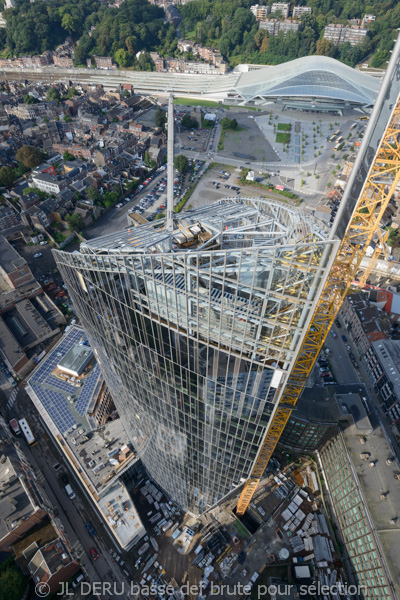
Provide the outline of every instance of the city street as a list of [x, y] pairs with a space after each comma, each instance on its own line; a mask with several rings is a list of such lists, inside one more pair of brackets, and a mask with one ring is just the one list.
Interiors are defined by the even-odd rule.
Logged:
[[[130, 580], [125, 577], [118, 564], [110, 554], [118, 549], [111, 540], [90, 502], [84, 495], [79, 485], [67, 467], [39, 419], [37, 412], [23, 388], [19, 387], [18, 392], [10, 408], [9, 397], [16, 392], [0, 391], [0, 401], [1, 411], [7, 421], [13, 417], [18, 419], [26, 417], [38, 442], [34, 447], [29, 447], [22, 438], [17, 438], [23, 451], [34, 468], [38, 478], [46, 493], [53, 507], [57, 509], [58, 515], [71, 546], [73, 557], [79, 562], [85, 575], [85, 580], [91, 582], [109, 582], [111, 586], [118, 581], [117, 592], [122, 581], [129, 591]], [[76, 500], [70, 500], [64, 489], [64, 484], [61, 480], [62, 473], [66, 473], [77, 496]], [[91, 537], [86, 528], [85, 523], [90, 520], [93, 524], [96, 531], [96, 536]], [[91, 557], [89, 551], [93, 546], [100, 556], [95, 562]], [[115, 595], [109, 594], [109, 598], [127, 598], [127, 595]], [[57, 462], [61, 464], [62, 468], [55, 471], [53, 465]]]

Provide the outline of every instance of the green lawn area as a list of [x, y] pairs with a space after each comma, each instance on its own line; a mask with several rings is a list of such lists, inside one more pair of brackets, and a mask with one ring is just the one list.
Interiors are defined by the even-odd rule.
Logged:
[[174, 98], [174, 104], [177, 105], [196, 106], [213, 107], [217, 107], [219, 106], [218, 102], [212, 101], [202, 100], [191, 98]]
[[276, 142], [279, 143], [285, 144], [289, 143], [290, 139], [290, 133], [288, 133], [278, 132], [276, 135]]
[[287, 123], [279, 123], [277, 127], [278, 130], [281, 131], [290, 131], [291, 129], [291, 124]]

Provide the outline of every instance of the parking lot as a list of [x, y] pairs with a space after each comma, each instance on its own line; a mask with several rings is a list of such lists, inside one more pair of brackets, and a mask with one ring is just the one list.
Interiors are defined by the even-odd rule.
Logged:
[[[165, 175], [146, 195], [142, 197], [136, 205], [128, 210], [128, 214], [135, 212], [141, 215], [149, 221], [153, 221], [159, 215], [164, 215], [167, 203], [167, 176]], [[174, 202], [175, 206], [179, 202], [181, 198], [200, 175], [200, 172], [205, 163], [199, 160], [195, 161], [189, 159], [189, 169], [183, 176], [177, 171], [175, 172], [174, 187]], [[150, 178], [137, 188], [139, 193], [144, 193], [150, 182]]]

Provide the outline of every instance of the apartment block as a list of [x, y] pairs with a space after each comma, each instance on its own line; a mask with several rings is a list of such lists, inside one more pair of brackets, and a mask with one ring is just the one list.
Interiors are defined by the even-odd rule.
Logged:
[[300, 29], [301, 25], [301, 21], [294, 21], [290, 20], [280, 21], [276, 19], [268, 19], [268, 20], [260, 22], [260, 28], [267, 30], [270, 36], [276, 37], [281, 31], [286, 35], [288, 31], [292, 31], [296, 32]]
[[346, 26], [339, 24], [331, 24], [327, 26], [326, 25], [323, 38], [328, 40], [334, 44], [339, 45], [349, 42], [353, 46], [358, 44], [362, 42], [367, 34], [367, 30], [362, 28], [361, 26]]
[[287, 3], [277, 2], [279, 3], [273, 3], [271, 7], [271, 13], [273, 14], [279, 11], [280, 11], [283, 18], [287, 19], [289, 15], [289, 9], [290, 5], [291, 4]]
[[292, 17], [295, 19], [300, 19], [303, 14], [311, 14], [312, 12], [312, 8], [307, 6], [295, 6], [293, 9]]

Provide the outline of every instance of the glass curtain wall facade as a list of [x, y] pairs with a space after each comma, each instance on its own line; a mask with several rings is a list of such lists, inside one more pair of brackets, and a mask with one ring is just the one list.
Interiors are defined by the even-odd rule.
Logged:
[[310, 216], [276, 203], [247, 199], [228, 199], [203, 208], [183, 213], [175, 219], [173, 231], [166, 231], [162, 222], [140, 226], [82, 244], [80, 253], [55, 252], [56, 260], [82, 324], [94, 350], [127, 432], [149, 473], [175, 501], [195, 516], [202, 513], [241, 483], [249, 476], [280, 389], [284, 384], [297, 351], [303, 330], [318, 295], [327, 260], [337, 242], [327, 242], [325, 227]]

